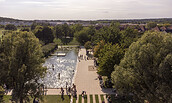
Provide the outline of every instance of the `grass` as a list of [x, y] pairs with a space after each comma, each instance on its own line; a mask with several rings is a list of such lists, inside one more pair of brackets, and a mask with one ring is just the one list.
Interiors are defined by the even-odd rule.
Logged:
[[4, 103], [11, 103], [10, 98], [11, 100], [11, 96], [7, 95], [6, 95], [3, 97]]
[[87, 95], [85, 95], [84, 99], [84, 103], [87, 103]]
[[93, 95], [90, 95], [90, 103], [93, 103]]
[[73, 103], [76, 103], [76, 98], [73, 98]]
[[82, 103], [82, 97], [83, 96], [79, 95], [79, 99], [78, 103]]
[[104, 101], [104, 95], [100, 95], [101, 99], [101, 101]]
[[[59, 95], [48, 95], [43, 97], [43, 101], [40, 103], [70, 103], [70, 100], [68, 96], [66, 95], [64, 95], [64, 101], [61, 100], [61, 96]], [[11, 96], [4, 96], [4, 102], [7, 103], [11, 103], [10, 98], [11, 100]], [[33, 103], [33, 100], [31, 100], [30, 103]]]
[[98, 95], [95, 95], [95, 97], [96, 103], [99, 103], [99, 100]]

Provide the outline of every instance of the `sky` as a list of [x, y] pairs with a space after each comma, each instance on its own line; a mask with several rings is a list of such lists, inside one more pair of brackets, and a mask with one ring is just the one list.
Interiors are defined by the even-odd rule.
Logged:
[[133, 19], [154, 18], [171, 18], [172, 16], [172, 0], [0, 0], [0, 17], [7, 17], [26, 20], [87, 20], [118, 19]]

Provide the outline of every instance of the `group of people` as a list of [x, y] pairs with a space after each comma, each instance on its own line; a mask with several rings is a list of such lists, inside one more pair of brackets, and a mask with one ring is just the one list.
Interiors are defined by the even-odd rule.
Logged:
[[82, 60], [86, 60], [84, 61], [88, 60], [88, 56], [84, 55], [86, 56], [82, 55], [81, 55], [78, 57], [79, 63], [81, 59]]
[[[70, 87], [67, 87], [68, 83], [66, 81], [66, 93], [69, 97], [70, 99], [72, 95], [74, 98], [77, 98], [77, 94], [76, 85], [74, 83], [72, 87], [68, 86]], [[64, 100], [64, 90], [61, 86], [61, 93], [60, 91], [61, 95], [61, 99]]]

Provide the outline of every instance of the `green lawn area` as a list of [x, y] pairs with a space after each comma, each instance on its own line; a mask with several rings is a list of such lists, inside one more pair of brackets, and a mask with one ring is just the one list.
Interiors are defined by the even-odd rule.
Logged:
[[82, 97], [83, 96], [79, 95], [79, 99], [78, 103], [82, 103]]
[[90, 103], [93, 103], [93, 95], [90, 95]]
[[[61, 99], [61, 96], [59, 95], [48, 95], [43, 97], [43, 101], [40, 103], [70, 103], [70, 100], [68, 96], [66, 95], [63, 97], [65, 98], [63, 102]], [[4, 102], [7, 103], [11, 103], [10, 98], [12, 97], [10, 96], [4, 96]], [[33, 100], [31, 100], [30, 103], [33, 103]]]
[[85, 95], [84, 99], [84, 103], [87, 103], [87, 95]]
[[101, 101], [104, 101], [104, 95], [100, 95], [101, 99]]
[[76, 98], [73, 98], [73, 103], [76, 103]]
[[99, 103], [99, 100], [98, 95], [95, 95], [95, 99], [96, 103]]

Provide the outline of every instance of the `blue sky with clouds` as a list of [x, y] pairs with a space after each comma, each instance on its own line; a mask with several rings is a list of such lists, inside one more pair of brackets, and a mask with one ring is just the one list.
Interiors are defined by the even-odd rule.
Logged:
[[172, 17], [172, 8], [171, 3], [172, 5], [172, 0], [0, 0], [0, 16], [5, 17], [9, 17], [21, 19], [52, 19], [71, 20], [69, 19], [76, 20], [78, 19], [83, 20], [88, 20], [107, 19], [123, 19], [144, 18], [157, 18], [164, 17], [162, 18], [168, 17]]

